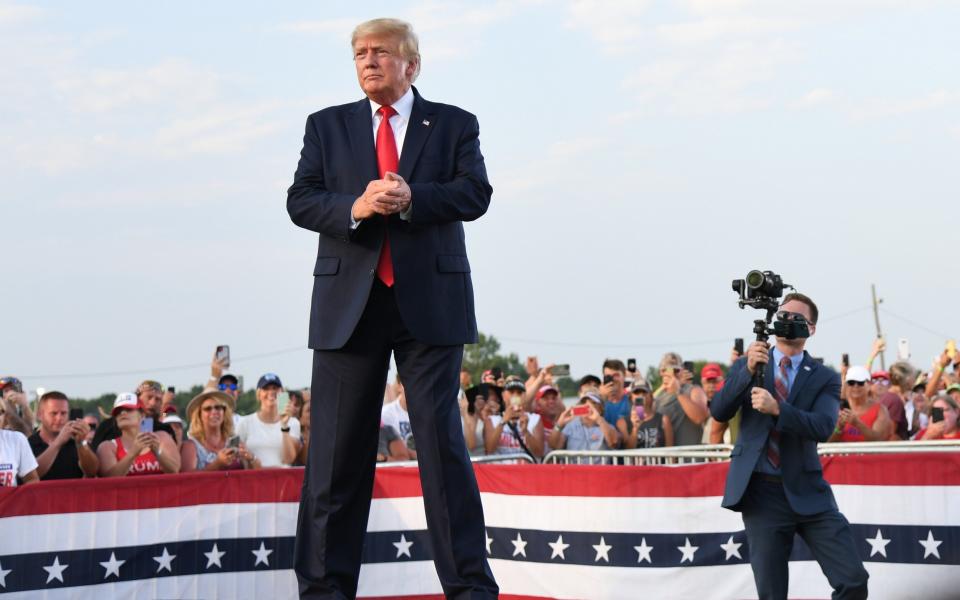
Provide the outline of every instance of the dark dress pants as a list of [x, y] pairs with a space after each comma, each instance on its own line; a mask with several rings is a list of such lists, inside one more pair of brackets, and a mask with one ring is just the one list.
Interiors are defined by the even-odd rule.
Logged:
[[788, 562], [793, 546], [795, 533], [802, 538], [819, 564], [833, 590], [832, 598], [850, 600], [867, 598], [867, 574], [860, 559], [850, 526], [845, 517], [836, 509], [813, 515], [801, 515], [793, 511], [785, 495], [782, 482], [768, 481], [754, 475], [746, 491], [742, 512], [749, 548], [750, 560], [760, 600], [786, 600], [789, 578]]
[[445, 594], [452, 598], [495, 598], [499, 592], [486, 558], [485, 531], [481, 502], [473, 469], [465, 446], [457, 401], [463, 346], [429, 346], [414, 339], [403, 324], [392, 291], [376, 279], [363, 314], [347, 345], [336, 351], [314, 351], [311, 409], [311, 438], [302, 491], [294, 553], [294, 565], [302, 598], [355, 598], [363, 545], [371, 501], [383, 395], [390, 356], [393, 351], [404, 387], [417, 453], [427, 522], [436, 569]]

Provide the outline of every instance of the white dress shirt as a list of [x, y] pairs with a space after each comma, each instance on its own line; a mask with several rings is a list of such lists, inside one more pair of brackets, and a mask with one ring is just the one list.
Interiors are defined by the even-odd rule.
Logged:
[[[397, 150], [398, 160], [401, 155], [408, 123], [411, 115], [414, 98], [412, 86], [399, 100], [392, 105], [397, 114], [393, 115], [390, 119], [390, 125], [393, 131], [395, 140], [397, 145]], [[370, 100], [372, 112], [372, 133], [375, 146], [377, 133], [382, 117], [378, 112], [382, 105]]]
[[[397, 113], [390, 118], [389, 123], [393, 131], [397, 149], [398, 162], [401, 155], [408, 123], [411, 115], [414, 98], [412, 85], [403, 96], [391, 106]], [[372, 100], [369, 100], [372, 112], [372, 134], [375, 147], [377, 132], [383, 117], [378, 112], [382, 105]], [[398, 213], [401, 219], [409, 221], [412, 208], [412, 200], [405, 211]], [[351, 214], [350, 228], [355, 230], [360, 221], [355, 220]]]

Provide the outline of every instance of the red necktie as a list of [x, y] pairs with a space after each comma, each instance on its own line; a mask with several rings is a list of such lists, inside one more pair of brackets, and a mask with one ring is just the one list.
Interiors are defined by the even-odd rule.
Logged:
[[[379, 173], [380, 177], [384, 179], [386, 171], [397, 173], [399, 160], [394, 134], [389, 122], [390, 117], [397, 114], [393, 107], [384, 105], [378, 111], [381, 117], [376, 137], [376, 148]], [[394, 276], [388, 232], [385, 221], [384, 238], [376, 270], [377, 276], [388, 287], [392, 287], [394, 283]]]
[[[780, 360], [779, 368], [774, 377], [775, 391], [774, 397], [779, 404], [785, 403], [789, 395], [789, 381], [787, 369], [791, 364], [790, 357], [784, 356]], [[774, 428], [770, 430], [767, 448], [767, 457], [769, 461], [775, 468], [779, 468], [780, 464], [780, 454], [779, 449], [780, 433]]]

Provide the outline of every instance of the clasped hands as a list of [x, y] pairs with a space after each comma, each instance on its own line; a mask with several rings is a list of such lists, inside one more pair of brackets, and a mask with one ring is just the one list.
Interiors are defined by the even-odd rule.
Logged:
[[387, 172], [383, 179], [370, 181], [362, 195], [355, 200], [352, 209], [352, 217], [357, 221], [369, 218], [377, 214], [387, 216], [392, 214], [404, 212], [409, 207], [411, 200], [411, 192], [409, 186], [401, 176], [392, 172]]

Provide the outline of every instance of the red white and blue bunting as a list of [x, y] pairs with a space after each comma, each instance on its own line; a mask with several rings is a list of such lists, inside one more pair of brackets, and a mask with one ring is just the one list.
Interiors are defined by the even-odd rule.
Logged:
[[[296, 580], [290, 569], [302, 470], [292, 469], [39, 483], [0, 491], [0, 598], [188, 597], [253, 599], [296, 597]], [[484, 504], [488, 554], [504, 598], [756, 598], [741, 517], [720, 507], [726, 463], [668, 467], [520, 465], [479, 465], [476, 469]], [[960, 453], [838, 456], [825, 460], [825, 473], [860, 545], [860, 552], [870, 574], [871, 598], [959, 598], [960, 587]], [[404, 598], [442, 597], [432, 563], [416, 468], [378, 469], [361, 574], [361, 597]], [[798, 538], [791, 557], [790, 597], [828, 598], [831, 589], [804, 544]]]

